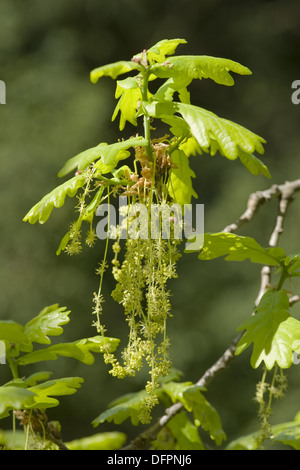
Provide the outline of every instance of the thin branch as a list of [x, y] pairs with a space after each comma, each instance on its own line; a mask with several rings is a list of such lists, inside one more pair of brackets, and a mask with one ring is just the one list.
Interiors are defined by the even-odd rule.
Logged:
[[272, 185], [269, 189], [252, 193], [248, 198], [247, 207], [243, 214], [234, 222], [224, 228], [222, 232], [234, 232], [241, 228], [242, 226], [251, 221], [254, 216], [259, 209], [262, 204], [271, 200], [276, 197], [282, 196], [286, 200], [292, 199], [296, 191], [300, 190], [300, 179], [291, 182], [287, 182], [281, 185]]

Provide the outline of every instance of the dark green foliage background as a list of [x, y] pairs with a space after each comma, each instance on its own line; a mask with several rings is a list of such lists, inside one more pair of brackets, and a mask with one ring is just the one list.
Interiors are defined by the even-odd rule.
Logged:
[[[218, 231], [237, 218], [244, 210], [249, 193], [300, 177], [300, 107], [291, 103], [291, 83], [299, 78], [300, 5], [297, 0], [287, 0], [242, 2], [237, 0], [158, 1], [122, 0], [108, 2], [104, 0], [53, 0], [49, 3], [38, 0], [0, 0], [0, 77], [7, 85], [7, 104], [0, 109], [1, 216], [0, 275], [0, 318], [25, 323], [45, 306], [57, 303], [72, 310], [71, 323], [65, 327], [64, 341], [97, 334], [91, 326], [92, 293], [99, 282], [93, 271], [104, 249], [100, 241], [93, 250], [87, 248], [79, 257], [56, 256], [55, 252], [62, 236], [73, 218], [72, 200], [63, 209], [55, 210], [45, 226], [31, 226], [22, 222], [24, 215], [40, 198], [61, 182], [56, 175], [66, 160], [76, 154], [103, 141], [112, 143], [119, 138], [135, 134], [136, 129], [127, 124], [123, 135], [119, 134], [118, 122], [110, 123], [114, 105], [114, 82], [104, 78], [95, 86], [89, 82], [89, 70], [104, 64], [125, 59], [162, 39], [185, 38], [189, 44], [178, 47], [177, 54], [213, 55], [238, 61], [252, 70], [253, 75], [248, 77], [235, 76], [236, 86], [223, 88], [208, 80], [197, 81], [190, 87], [192, 102], [249, 128], [268, 140], [264, 159], [273, 177], [271, 181], [262, 176], [252, 176], [237, 162], [229, 162], [219, 156], [194, 156], [192, 165], [197, 174], [195, 188], [199, 196], [198, 203], [205, 203], [205, 231]], [[224, 350], [235, 335], [235, 329], [251, 312], [260, 283], [260, 268], [247, 262], [231, 264], [223, 261], [200, 262], [195, 255], [187, 254], [179, 261], [179, 279], [172, 281], [174, 316], [169, 325], [174, 366], [185, 372], [184, 380], [196, 381]], [[50, 419], [61, 419], [65, 441], [93, 433], [90, 422], [114, 399], [123, 394], [143, 387], [144, 376], [122, 382], [111, 378], [99, 355], [94, 366], [83, 366], [70, 359], [46, 364], [58, 377], [77, 375], [85, 377], [85, 384], [75, 396], [61, 399], [62, 406], [49, 412]], [[252, 399], [260, 372], [251, 370], [248, 352], [236, 359], [228, 371], [222, 373], [209, 388], [208, 397], [218, 410], [229, 439], [256, 429], [256, 407]], [[274, 407], [274, 422], [292, 419], [300, 408], [299, 387], [299, 365], [288, 372], [290, 387], [288, 398]], [[239, 233], [256, 237], [258, 243], [267, 244], [275, 219], [276, 201], [261, 209], [254, 222]], [[114, 282], [109, 274], [104, 285], [107, 296], [104, 313], [109, 335], [125, 338], [127, 330], [119, 306], [109, 298]], [[281, 245], [289, 252], [299, 251], [299, 216], [300, 202], [296, 200], [290, 209]], [[1, 365], [0, 370], [1, 383], [9, 377], [8, 367]], [[121, 428], [133, 436], [138, 431], [125, 422]], [[11, 420], [4, 420], [2, 425], [9, 428]], [[113, 425], [105, 425], [102, 430], [113, 430]], [[292, 309], [298, 318], [299, 306]]]

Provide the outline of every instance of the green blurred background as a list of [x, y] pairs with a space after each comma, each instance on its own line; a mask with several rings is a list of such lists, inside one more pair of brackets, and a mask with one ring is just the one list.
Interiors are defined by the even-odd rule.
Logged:
[[[30, 225], [21, 221], [28, 210], [60, 182], [56, 175], [66, 160], [76, 154], [103, 141], [110, 143], [121, 137], [128, 137], [137, 131], [129, 123], [121, 136], [117, 121], [111, 123], [111, 116], [116, 103], [114, 98], [115, 84], [107, 77], [95, 85], [90, 84], [89, 71], [98, 66], [130, 57], [162, 39], [184, 38], [189, 42], [177, 48], [177, 53], [219, 56], [238, 61], [252, 70], [253, 76], [235, 77], [235, 87], [224, 87], [207, 80], [197, 81], [190, 88], [193, 104], [201, 106], [247, 127], [267, 140], [265, 159], [273, 179], [250, 175], [238, 162], [230, 162], [220, 157], [193, 157], [192, 165], [197, 175], [195, 187], [199, 197], [197, 202], [205, 204], [205, 231], [219, 231], [243, 212], [250, 192], [300, 177], [300, 107], [291, 103], [291, 83], [300, 78], [300, 3], [296, 0], [259, 1], [243, 2], [236, 0], [115, 0], [110, 2], [103, 0], [0, 0], [0, 77], [7, 85], [7, 103], [0, 108], [1, 215], [0, 276], [0, 318], [25, 323], [47, 305], [57, 303], [71, 310], [71, 321], [58, 341], [69, 341], [97, 334], [91, 324], [92, 294], [98, 283], [94, 270], [103, 252], [102, 242], [76, 257], [55, 254], [59, 243], [73, 217], [73, 200], [68, 200], [63, 209], [55, 209], [46, 225]], [[172, 281], [174, 318], [169, 321], [174, 366], [184, 372], [184, 380], [196, 381], [227, 347], [235, 335], [236, 327], [251, 314], [260, 283], [260, 267], [246, 263], [229, 263], [224, 261], [200, 262], [194, 254], [186, 254], [179, 262], [179, 279]], [[46, 365], [58, 377], [76, 375], [84, 377], [85, 383], [76, 395], [61, 399], [61, 407], [49, 411], [50, 419], [61, 419], [65, 441], [94, 433], [91, 422], [114, 399], [125, 393], [143, 388], [145, 376], [123, 381], [111, 378], [99, 354], [93, 366], [86, 366], [64, 358]], [[262, 373], [251, 369], [248, 350], [211, 384], [206, 395], [220, 413], [228, 440], [257, 428], [255, 386]], [[299, 365], [288, 371], [289, 391], [286, 398], [274, 406], [274, 422], [291, 419], [300, 409], [299, 384]], [[253, 222], [238, 233], [255, 236], [260, 243], [267, 244], [275, 219], [277, 203], [273, 201], [261, 209]], [[106, 297], [104, 316], [109, 335], [124, 338], [127, 330], [119, 306], [109, 297], [114, 282], [108, 273], [104, 286]], [[281, 243], [290, 252], [299, 251], [299, 201], [295, 200], [290, 209]], [[133, 437], [143, 426], [134, 429], [126, 422], [119, 428]], [[1, 365], [0, 371], [1, 384], [9, 378], [8, 367]], [[115, 430], [114, 425], [104, 425], [96, 431]], [[11, 420], [1, 422], [1, 427], [11, 427]], [[296, 317], [299, 306], [293, 308]]]

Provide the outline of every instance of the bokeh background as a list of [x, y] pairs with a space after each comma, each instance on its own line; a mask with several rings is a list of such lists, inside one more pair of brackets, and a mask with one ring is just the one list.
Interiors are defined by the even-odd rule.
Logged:
[[[219, 56], [238, 61], [252, 70], [253, 76], [235, 76], [235, 87], [225, 87], [208, 80], [196, 81], [190, 88], [193, 103], [246, 126], [267, 140], [264, 159], [272, 175], [272, 180], [250, 174], [237, 162], [230, 162], [220, 157], [193, 157], [192, 165], [197, 175], [194, 185], [200, 202], [205, 204], [205, 231], [219, 231], [243, 212], [250, 193], [300, 176], [300, 107], [291, 102], [291, 83], [300, 77], [300, 3], [296, 0], [286, 0], [242, 2], [238, 0], [117, 0], [109, 2], [105, 0], [0, 0], [0, 77], [7, 85], [7, 103], [0, 108], [0, 162], [1, 166], [0, 209], [0, 318], [25, 323], [47, 305], [57, 303], [71, 310], [71, 321], [58, 341], [69, 341], [97, 334], [91, 324], [92, 293], [97, 287], [98, 280], [94, 270], [104, 250], [101, 241], [92, 249], [86, 248], [77, 258], [54, 254], [73, 216], [73, 201], [69, 199], [62, 209], [56, 209], [46, 224], [32, 226], [21, 221], [27, 211], [60, 182], [57, 173], [67, 159], [87, 148], [134, 134], [136, 129], [127, 124], [123, 134], [119, 132], [117, 120], [112, 123], [111, 116], [116, 103], [114, 98], [115, 84], [107, 77], [94, 86], [89, 82], [89, 71], [98, 66], [130, 57], [162, 39], [185, 38], [189, 43], [178, 47], [177, 53]], [[171, 283], [174, 316], [169, 325], [174, 366], [184, 373], [184, 380], [196, 381], [229, 345], [239, 324], [250, 315], [260, 284], [260, 267], [247, 263], [229, 263], [222, 260], [201, 263], [194, 254], [185, 254], [178, 263], [179, 278]], [[122, 394], [142, 388], [146, 376], [122, 381], [111, 378], [99, 354], [93, 366], [85, 366], [70, 359], [48, 362], [46, 369], [55, 371], [53, 377], [76, 375], [84, 377], [85, 383], [75, 396], [61, 398], [61, 407], [49, 410], [49, 418], [61, 420], [64, 441], [92, 434], [91, 421], [106, 408], [109, 402]], [[207, 397], [219, 411], [229, 441], [239, 435], [257, 429], [257, 408], [253, 399], [261, 371], [252, 370], [249, 364], [250, 351], [235, 359], [227, 371], [221, 373], [209, 387]], [[286, 398], [274, 406], [273, 422], [291, 420], [300, 409], [299, 383], [300, 365], [288, 370], [289, 390]], [[261, 244], [267, 244], [275, 219], [277, 204], [275, 200], [262, 208], [251, 224], [238, 233], [256, 237]], [[126, 326], [119, 306], [109, 298], [114, 281], [108, 273], [104, 286], [106, 297], [104, 316], [109, 336], [126, 337]], [[281, 244], [289, 252], [300, 251], [299, 199], [291, 206]], [[131, 437], [141, 430], [125, 422], [120, 428]], [[1, 365], [0, 371], [1, 384], [9, 378], [8, 367]], [[114, 425], [106, 424], [95, 431], [116, 430]], [[11, 428], [11, 420], [1, 422], [1, 427]], [[292, 311], [299, 319], [300, 307], [294, 306]]]

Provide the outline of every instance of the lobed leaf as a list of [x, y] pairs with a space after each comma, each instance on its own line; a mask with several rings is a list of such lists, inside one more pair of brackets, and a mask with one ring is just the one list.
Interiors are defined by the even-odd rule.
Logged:
[[271, 175], [266, 165], [259, 159], [252, 154], [244, 151], [240, 148], [238, 150], [238, 156], [241, 162], [246, 168], [248, 171], [254, 175], [262, 174], [267, 177], [271, 179]]
[[223, 232], [211, 234], [208, 233], [204, 234], [204, 245], [198, 257], [201, 260], [211, 260], [225, 255], [225, 260], [232, 261], [243, 261], [247, 259], [254, 263], [258, 263], [273, 266], [279, 266], [285, 257], [285, 253], [283, 249], [279, 247], [271, 248], [264, 248], [253, 238], [245, 236], [239, 236], [235, 234]]
[[14, 385], [9, 385], [5, 386], [0, 386], [0, 419], [7, 417], [12, 409], [23, 409], [33, 404], [35, 395], [32, 391], [28, 390], [25, 388]]
[[281, 290], [269, 289], [263, 296], [256, 310], [255, 315], [246, 320], [238, 327], [238, 331], [246, 330], [239, 342], [236, 349], [236, 355], [240, 354], [253, 343], [253, 350], [251, 358], [251, 364], [253, 368], [257, 368], [263, 361], [268, 369], [272, 369], [276, 362], [280, 368], [287, 368], [291, 366], [293, 361], [293, 352], [300, 343], [300, 322], [289, 315], [289, 300], [285, 290]]
[[34, 206], [30, 210], [26, 215], [22, 221], [27, 221], [32, 224], [36, 223], [37, 221], [42, 224], [47, 221], [54, 207], [58, 208], [62, 207], [65, 201], [66, 196], [74, 197], [78, 190], [80, 188], [86, 184], [86, 179], [84, 175], [77, 175], [57, 187], [51, 192], [45, 196]]
[[70, 395], [74, 394], [84, 381], [84, 379], [80, 377], [69, 377], [47, 381], [29, 388], [28, 391], [34, 394], [34, 403], [26, 406], [27, 409], [37, 408], [40, 409], [45, 409], [59, 405], [59, 400], [58, 400], [52, 396], [61, 396]]
[[101, 413], [98, 417], [93, 420], [92, 425], [95, 427], [104, 422], [114, 422], [115, 424], [119, 424], [123, 423], [126, 419], [130, 418], [133, 425], [138, 425], [140, 421], [140, 408], [146, 397], [146, 390], [141, 391], [136, 393], [129, 394], [116, 401], [113, 402], [108, 409]]
[[262, 153], [264, 152], [263, 144], [265, 140], [244, 127], [237, 124], [229, 120], [221, 118], [215, 114], [202, 108], [192, 105], [184, 103], [170, 102], [165, 101], [161, 102], [153, 102], [147, 105], [146, 109], [149, 115], [160, 119], [172, 114], [179, 113], [188, 125], [191, 133], [195, 138], [202, 149], [208, 151], [211, 147], [214, 151], [214, 144], [217, 143], [218, 147], [224, 156], [230, 160], [234, 160], [239, 157], [240, 149], [245, 152], [251, 154], [255, 152]]
[[150, 64], [154, 62], [161, 62], [165, 61], [167, 55], [168, 56], [173, 55], [179, 44], [185, 44], [188, 42], [184, 39], [180, 39], [176, 39], [166, 40], [162, 40], [157, 43], [149, 49], [147, 51], [147, 57], [150, 63]]
[[185, 103], [190, 104], [190, 94], [187, 89], [187, 87], [191, 81], [188, 77], [184, 76], [180, 77], [172, 77], [167, 80], [163, 83], [152, 97], [154, 101], [172, 101], [175, 92], [178, 92], [178, 96], [181, 102]]
[[93, 162], [101, 157], [101, 151], [104, 147], [108, 145], [107, 143], [101, 143], [94, 147], [88, 149], [69, 159], [58, 173], [58, 176], [61, 177], [65, 176], [76, 169], [81, 171], [87, 168]]
[[139, 108], [139, 104], [142, 100], [142, 96], [141, 91], [139, 87], [125, 88], [121, 87], [120, 82], [117, 82], [117, 86], [116, 93], [115, 97], [120, 99], [119, 100], [112, 116], [112, 121], [114, 121], [120, 111], [120, 122], [119, 127], [121, 131], [125, 128], [125, 125], [128, 120], [132, 125], [137, 126], [137, 118], [136, 116]]
[[300, 417], [299, 412], [293, 421], [282, 423], [278, 425], [274, 425], [272, 428], [272, 439], [275, 441], [280, 442], [286, 445], [291, 447], [296, 450], [300, 450]]
[[189, 159], [183, 151], [178, 149], [172, 153], [172, 161], [178, 168], [172, 168], [170, 178], [168, 184], [168, 189], [170, 196], [174, 199], [176, 203], [182, 205], [186, 204], [190, 204], [192, 197], [198, 197], [192, 186], [192, 179], [195, 175], [194, 171], [190, 167], [189, 163]]
[[95, 163], [95, 168], [99, 170], [102, 173], [107, 173], [112, 171], [117, 165], [120, 160], [126, 158], [131, 154], [126, 150], [135, 146], [144, 146], [148, 144], [147, 140], [140, 136], [136, 137], [130, 138], [124, 141], [118, 142], [107, 146], [101, 150], [101, 160]]
[[215, 440], [216, 444], [220, 445], [226, 437], [226, 436], [223, 430], [220, 418], [216, 410], [206, 399], [202, 393], [205, 388], [193, 384], [190, 382], [180, 383], [170, 382], [163, 385], [164, 391], [169, 395], [173, 402], [179, 401], [182, 403], [186, 410], [193, 413], [195, 426], [201, 426], [204, 430], [209, 432], [211, 439]]
[[177, 441], [177, 448], [181, 450], [205, 450], [205, 448], [199, 434], [197, 427], [190, 421], [185, 412], [180, 412], [171, 419], [168, 423], [168, 428]]
[[102, 66], [101, 66], [91, 71], [90, 75], [90, 79], [93, 84], [97, 83], [99, 79], [104, 76], [108, 76], [112, 78], [112, 79], [116, 79], [119, 75], [135, 70], [140, 70], [141, 66], [137, 62], [133, 61], [120, 61]]
[[68, 357], [73, 358], [85, 364], [90, 365], [94, 363], [94, 357], [92, 353], [100, 353], [100, 348], [106, 346], [110, 348], [109, 350], [113, 352], [117, 347], [120, 339], [97, 336], [95, 337], [87, 338], [68, 343], [63, 343], [50, 346], [47, 348], [34, 351], [24, 355], [17, 359], [17, 363], [20, 365], [32, 364], [33, 363], [50, 360], [56, 360], [58, 356]]
[[250, 75], [251, 71], [246, 67], [237, 62], [227, 59], [217, 57], [203, 56], [196, 56], [189, 55], [185, 56], [177, 56], [169, 58], [167, 62], [163, 63], [159, 63], [151, 66], [151, 73], [160, 78], [168, 78], [172, 77], [177, 79], [182, 77], [190, 80], [208, 78], [219, 84], [230, 86], [234, 85], [234, 80], [230, 73], [233, 72], [242, 75]]
[[71, 450], [116, 450], [121, 448], [125, 444], [126, 440], [126, 435], [121, 432], [103, 432], [79, 439], [74, 440], [66, 443], [66, 447]]
[[24, 330], [26, 337], [32, 342], [43, 344], [50, 344], [51, 341], [47, 335], [56, 336], [63, 334], [63, 328], [60, 327], [70, 321], [69, 317], [70, 311], [66, 311], [66, 307], [59, 307], [58, 304], [54, 304], [54, 305], [46, 307], [35, 317], [31, 320], [25, 325]]
[[0, 340], [5, 341], [7, 341], [11, 343], [24, 343], [28, 341], [24, 332], [24, 327], [21, 325], [13, 321], [9, 320], [5, 321], [0, 321]]

